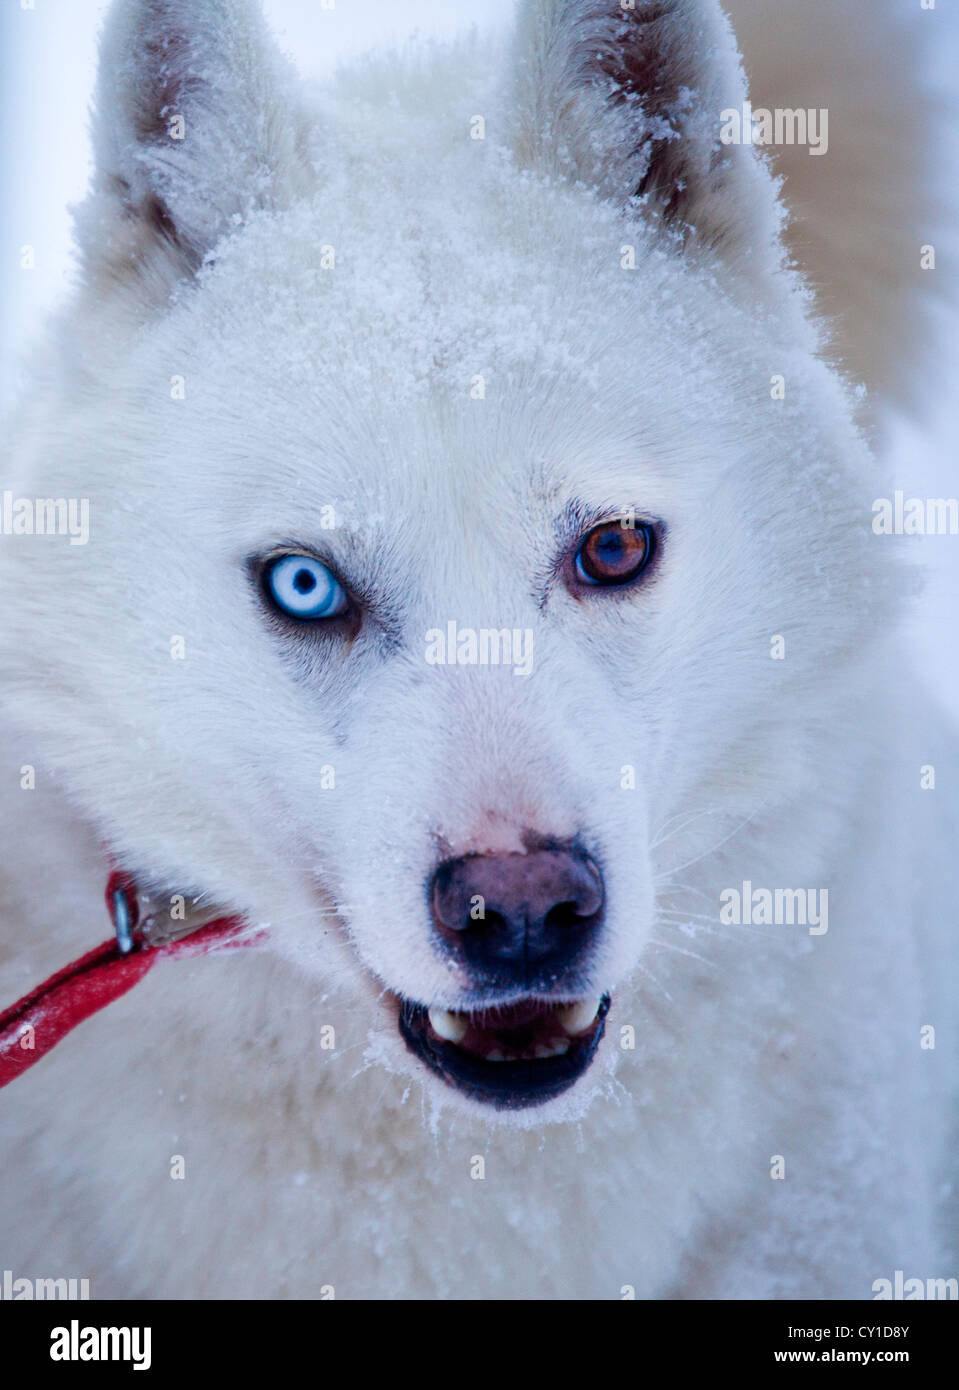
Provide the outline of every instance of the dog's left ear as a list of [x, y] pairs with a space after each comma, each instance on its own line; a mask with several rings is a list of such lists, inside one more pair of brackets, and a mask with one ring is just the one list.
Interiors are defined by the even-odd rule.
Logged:
[[115, 0], [103, 30], [93, 121], [95, 171], [92, 195], [78, 216], [78, 238], [88, 273], [121, 277], [156, 266], [184, 270], [195, 268], [226, 231], [253, 209], [279, 205], [310, 185], [311, 173], [306, 151], [307, 122], [299, 115], [294, 76], [272, 44], [257, 0]]
[[780, 220], [774, 183], [750, 147], [721, 140], [729, 111], [741, 116], [747, 89], [737, 46], [719, 0], [522, 0], [515, 65], [514, 147], [520, 162], [591, 186], [615, 203], [625, 205], [630, 199], [671, 250], [707, 249], [755, 270], [775, 263]]

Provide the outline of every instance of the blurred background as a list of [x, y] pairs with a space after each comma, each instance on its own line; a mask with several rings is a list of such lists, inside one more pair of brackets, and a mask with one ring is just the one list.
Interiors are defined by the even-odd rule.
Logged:
[[[98, 29], [110, 0], [0, 0], [0, 282], [0, 418], [7, 413], [25, 383], [23, 367], [31, 346], [41, 336], [46, 316], [68, 292], [74, 271], [69, 207], [82, 198], [90, 175], [88, 112], [94, 81]], [[287, 0], [262, 0], [267, 17], [281, 45], [307, 77], [322, 77], [338, 64], [370, 48], [421, 33], [450, 36], [472, 26], [484, 30], [509, 22], [516, 0], [475, 0], [467, 6], [451, 0], [332, 0]], [[913, 418], [890, 416], [886, 425], [895, 483], [908, 496], [959, 497], [959, 316], [955, 304], [942, 309], [940, 335], [920, 413]], [[903, 659], [916, 661], [935, 691], [959, 718], [959, 536], [915, 538], [916, 552], [928, 572], [928, 582], [907, 636]], [[939, 0], [935, 42], [924, 81], [959, 98], [959, 25], [950, 0]], [[948, 190], [959, 183], [959, 123], [954, 119], [929, 132], [941, 160], [943, 189]], [[956, 258], [948, 244], [937, 246], [937, 258], [946, 282]], [[769, 0], [770, 23], [775, 23], [776, 7], [801, 5], [801, 0]], [[20, 268], [23, 247], [33, 247], [33, 269]], [[874, 0], [875, 5], [903, 5], [908, 0]]]

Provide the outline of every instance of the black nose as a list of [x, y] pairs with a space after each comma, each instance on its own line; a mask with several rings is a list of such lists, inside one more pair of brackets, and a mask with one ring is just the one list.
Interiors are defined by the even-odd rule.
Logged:
[[601, 918], [604, 898], [602, 876], [590, 857], [578, 847], [503, 854], [473, 855], [442, 863], [432, 877], [432, 904], [435, 926], [446, 944], [466, 968], [474, 985], [490, 989], [547, 990], [584, 963]]

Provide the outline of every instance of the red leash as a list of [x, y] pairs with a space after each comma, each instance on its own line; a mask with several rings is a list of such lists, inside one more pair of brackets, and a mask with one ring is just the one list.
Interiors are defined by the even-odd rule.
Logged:
[[60, 970], [0, 1014], [0, 1089], [32, 1066], [76, 1026], [135, 986], [161, 957], [192, 956], [262, 942], [264, 933], [252, 929], [241, 917], [216, 915], [216, 910], [180, 897], [179, 910], [146, 895], [124, 876], [114, 872], [107, 885], [107, 902], [117, 935]]

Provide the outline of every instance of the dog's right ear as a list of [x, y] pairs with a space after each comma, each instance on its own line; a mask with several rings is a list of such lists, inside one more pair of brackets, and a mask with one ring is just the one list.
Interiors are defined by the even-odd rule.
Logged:
[[668, 249], [686, 254], [697, 249], [723, 258], [728, 268], [740, 266], [751, 276], [779, 263], [776, 242], [780, 225], [773, 182], [751, 148], [721, 142], [724, 117], [741, 112], [747, 89], [734, 37], [720, 0], [522, 0], [515, 58], [514, 149], [521, 163], [588, 185], [618, 205], [632, 204]]
[[256, 0], [116, 0], [103, 29], [93, 120], [95, 171], [92, 193], [77, 215], [77, 237], [88, 278], [126, 280], [137, 273], [164, 280], [193, 271], [227, 231], [254, 209], [282, 205], [311, 185], [312, 175], [306, 150], [307, 124], [297, 104], [294, 74], [275, 49]]

